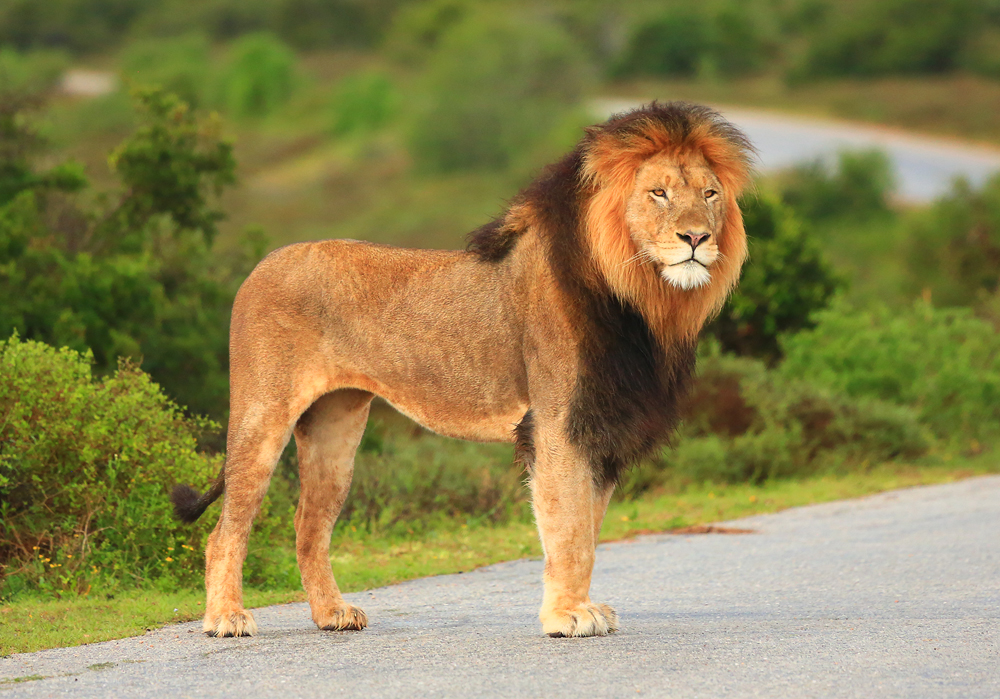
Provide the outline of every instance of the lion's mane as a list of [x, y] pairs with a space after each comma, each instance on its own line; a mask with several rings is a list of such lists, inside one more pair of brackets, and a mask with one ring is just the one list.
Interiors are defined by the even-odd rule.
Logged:
[[[580, 369], [567, 426], [571, 441], [591, 459], [598, 484], [616, 481], [623, 468], [645, 456], [666, 439], [678, 421], [677, 407], [693, 370], [697, 336], [706, 321], [719, 310], [736, 283], [748, 249], [737, 199], [750, 181], [755, 153], [747, 137], [710, 108], [680, 102], [654, 103], [590, 128], [572, 153], [551, 166], [517, 196], [503, 215], [470, 234], [468, 249], [486, 263], [497, 263], [510, 256], [524, 236], [538, 236], [564, 299], [580, 322]], [[701, 155], [722, 184], [726, 207], [719, 239], [720, 258], [712, 268], [711, 283], [695, 290], [679, 290], [666, 283], [650, 265], [630, 263], [638, 251], [625, 222], [625, 209], [639, 165], [658, 153], [669, 153], [680, 163]], [[518, 452], [525, 462], [533, 461], [532, 418], [530, 411], [517, 429]]]

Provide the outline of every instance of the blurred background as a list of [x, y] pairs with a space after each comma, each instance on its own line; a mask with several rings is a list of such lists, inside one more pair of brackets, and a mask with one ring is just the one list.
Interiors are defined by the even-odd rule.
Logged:
[[[909, 472], [948, 466], [955, 473], [991, 469], [1000, 423], [1000, 178], [1000, 3], [996, 0], [615, 0], [47, 0], [0, 0], [0, 340], [0, 596], [85, 593], [93, 589], [196, 585], [202, 538], [212, 522], [182, 529], [170, 517], [164, 490], [175, 482], [206, 483], [221, 463], [228, 398], [228, 318], [236, 288], [266, 251], [299, 240], [345, 237], [418, 247], [456, 248], [540, 170], [574, 145], [586, 125], [651, 99], [709, 102], [744, 127], [761, 147], [761, 177], [743, 203], [752, 253], [739, 291], [704, 335], [700, 372], [678, 440], [655, 459], [633, 470], [616, 497], [623, 503], [704, 486], [710, 489], [894, 469]], [[522, 480], [507, 446], [465, 444], [432, 436], [383, 406], [376, 406], [338, 536], [417, 536], [432, 530], [531, 521]], [[298, 588], [290, 521], [298, 485], [292, 450], [282, 460], [251, 551], [247, 583], [271, 589]]]

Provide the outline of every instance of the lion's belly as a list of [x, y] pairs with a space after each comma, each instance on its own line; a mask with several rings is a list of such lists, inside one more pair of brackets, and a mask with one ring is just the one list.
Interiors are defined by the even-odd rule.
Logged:
[[399, 411], [427, 429], [442, 435], [471, 441], [492, 442], [513, 442], [513, 429], [523, 417], [528, 408], [527, 404], [520, 403], [503, 410], [498, 409], [494, 412], [485, 412], [481, 410], [463, 410], [461, 405], [444, 403], [426, 404], [407, 404], [405, 398], [395, 398], [388, 396], [382, 396]]

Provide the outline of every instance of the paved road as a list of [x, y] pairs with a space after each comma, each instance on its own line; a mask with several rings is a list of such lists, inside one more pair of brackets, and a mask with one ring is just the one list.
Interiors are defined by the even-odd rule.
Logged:
[[593, 597], [618, 607], [623, 629], [606, 638], [550, 639], [540, 634], [535, 611], [541, 595], [539, 560], [504, 563], [464, 575], [442, 576], [348, 596], [367, 610], [372, 626], [362, 633], [318, 632], [302, 603], [258, 610], [261, 635], [250, 639], [207, 639], [196, 624], [176, 625], [133, 639], [0, 659], [0, 677], [42, 675], [44, 679], [0, 686], [0, 698], [59, 696], [84, 697], [541, 697], [564, 696], [625, 697], [962, 697], [1000, 698], [1000, 477], [985, 477], [954, 484], [901, 491], [741, 520], [738, 525], [757, 531], [746, 535], [650, 536], [600, 547]]
[[[961, 175], [977, 186], [1000, 169], [1000, 148], [920, 135], [889, 128], [838, 121], [796, 117], [778, 113], [721, 107], [722, 113], [745, 132], [759, 149], [761, 169], [766, 171], [780, 169], [818, 158], [832, 159], [840, 150], [878, 149], [885, 151], [892, 161], [897, 179], [897, 195], [903, 200], [917, 202], [930, 201], [949, 190], [955, 177]], [[615, 112], [635, 107], [638, 103], [619, 100], [601, 100], [595, 106], [602, 119]]]

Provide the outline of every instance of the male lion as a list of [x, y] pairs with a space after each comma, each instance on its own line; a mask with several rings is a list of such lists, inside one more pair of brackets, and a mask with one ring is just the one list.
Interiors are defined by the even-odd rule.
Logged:
[[329, 553], [332, 528], [350, 488], [354, 456], [366, 425], [370, 402], [377, 395], [434, 432], [467, 440], [512, 442], [528, 471], [536, 519], [545, 554], [543, 602], [540, 613], [543, 631], [553, 637], [604, 635], [617, 629], [616, 612], [588, 597], [596, 545], [607, 504], [620, 472], [662, 443], [678, 420], [677, 404], [694, 366], [696, 336], [736, 283], [747, 249], [737, 197], [748, 181], [753, 150], [746, 137], [711, 109], [685, 103], [653, 104], [590, 128], [577, 147], [519, 194], [504, 214], [472, 233], [466, 251], [423, 251], [345, 240], [298, 243], [273, 252], [256, 267], [236, 296], [231, 325], [231, 403], [226, 466], [204, 497], [182, 485], [172, 495], [179, 517], [192, 522], [225, 490], [222, 515], [206, 546], [207, 603], [203, 630], [214, 636], [254, 635], [256, 623], [242, 603], [242, 569], [249, 533], [279, 456], [294, 433], [300, 462], [301, 496], [295, 518], [298, 562], [315, 624], [322, 629], [363, 629], [367, 615], [344, 601], [332, 574]]

